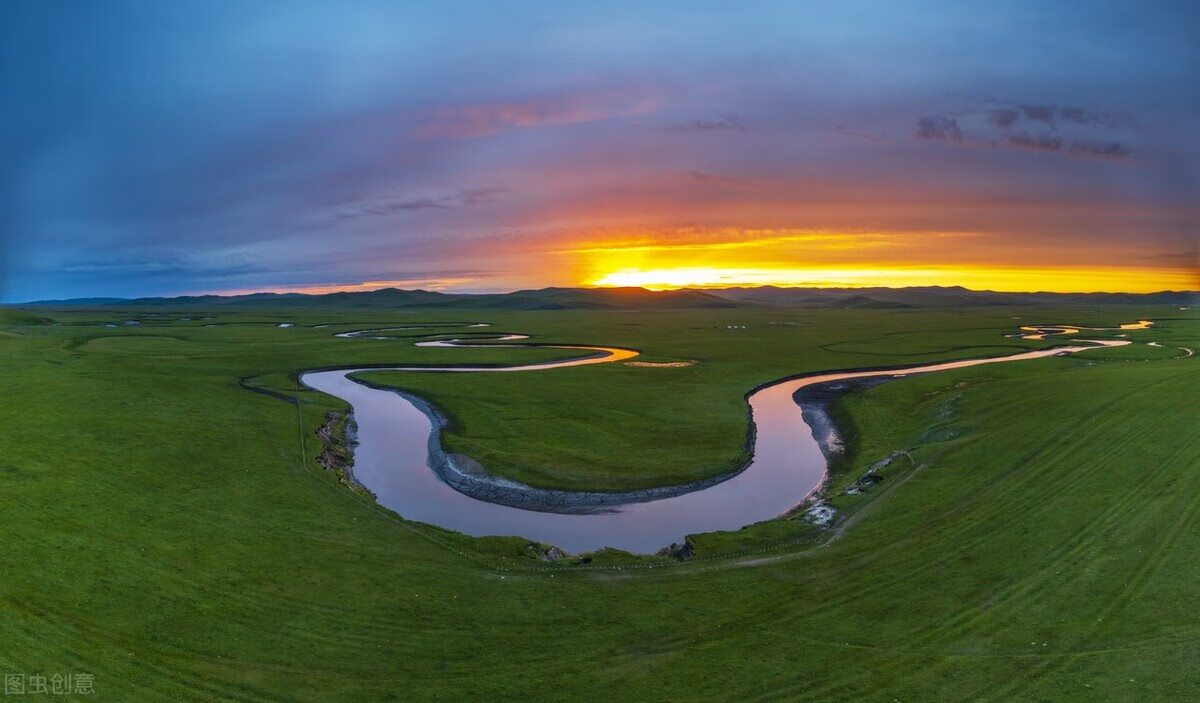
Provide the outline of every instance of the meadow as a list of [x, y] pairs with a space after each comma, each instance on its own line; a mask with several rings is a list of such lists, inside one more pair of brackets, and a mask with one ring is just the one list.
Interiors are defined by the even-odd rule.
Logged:
[[[1200, 635], [1193, 564], [1200, 558], [1200, 435], [1196, 431], [1200, 362], [1171, 346], [1200, 347], [1200, 318], [1174, 307], [937, 309], [933, 310], [726, 309], [640, 312], [393, 311], [5, 310], [0, 320], [5, 440], [0, 463], [5, 547], [0, 556], [0, 671], [25, 674], [92, 673], [98, 700], [368, 701], [373, 700], [1178, 700], [1200, 696], [1194, 656]], [[692, 538], [697, 555], [690, 560], [612, 554], [542, 563], [519, 538], [471, 538], [404, 520], [346, 486], [314, 460], [323, 447], [314, 432], [338, 401], [298, 387], [294, 374], [312, 368], [398, 364], [516, 364], [571, 355], [556, 349], [420, 349], [401, 340], [338, 339], [335, 331], [435, 322], [491, 322], [491, 330], [530, 333], [534, 342], [627, 346], [642, 350], [645, 362], [696, 361], [691, 367], [659, 368], [607, 364], [524, 374], [365, 374], [430, 399], [454, 421], [444, 441], [501, 474], [543, 486], [608, 489], [663, 485], [723, 473], [745, 459], [746, 393], [761, 383], [798, 373], [996, 355], [1061, 343], [1005, 338], [1019, 324], [1114, 325], [1141, 317], [1158, 323], [1130, 338], [1162, 342], [897, 380], [846, 397], [835, 410], [852, 443], [827, 492], [842, 517], [827, 531], [793, 518]], [[909, 453], [878, 471], [883, 480], [851, 495], [845, 493], [871, 465], [900, 450]]]

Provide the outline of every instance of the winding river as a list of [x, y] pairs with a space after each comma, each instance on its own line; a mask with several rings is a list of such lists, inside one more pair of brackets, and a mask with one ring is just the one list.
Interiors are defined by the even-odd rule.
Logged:
[[[344, 400], [352, 406], [358, 434], [353, 470], [356, 479], [374, 493], [379, 503], [410, 520], [424, 522], [472, 535], [517, 535], [574, 552], [592, 551], [607, 546], [638, 553], [652, 553], [669, 544], [682, 542], [687, 534], [736, 529], [788, 513], [820, 489], [828, 466], [815, 432], [833, 431], [807, 429], [804, 414], [794, 397], [799, 389], [826, 383], [885, 377], [896, 378], [953, 369], [1071, 354], [1103, 346], [1121, 346], [1130, 341], [1109, 339], [1003, 356], [961, 360], [908, 368], [825, 373], [783, 380], [759, 388], [747, 398], [756, 431], [752, 460], [741, 472], [685, 488], [689, 492], [658, 498], [653, 494], [576, 494], [544, 491], [483, 473], [469, 459], [440, 452], [440, 416], [418, 398], [396, 391], [370, 387], [347, 377], [361, 371], [390, 370], [418, 372], [525, 372], [621, 361], [638, 355], [633, 349], [573, 345], [549, 347], [589, 352], [586, 356], [562, 361], [506, 367], [421, 367], [357, 368], [306, 372], [300, 378], [306, 386]], [[446, 482], [483, 481], [501, 496], [532, 496], [533, 503], [551, 502], [537, 509], [472, 498]], [[451, 338], [419, 342], [423, 346], [533, 346], [518, 344], [473, 345], [471, 340]], [[404, 327], [343, 333], [337, 336], [400, 340], [379, 334]], [[1067, 326], [1022, 328], [1033, 339]], [[492, 340], [505, 342], [526, 339], [525, 335], [497, 335]], [[579, 495], [600, 499], [573, 501]], [[567, 512], [546, 512], [566, 506]]]

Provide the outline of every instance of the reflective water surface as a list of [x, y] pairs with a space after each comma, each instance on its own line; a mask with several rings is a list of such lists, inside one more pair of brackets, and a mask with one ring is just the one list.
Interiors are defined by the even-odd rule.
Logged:
[[1025, 334], [1008, 335], [1033, 340], [1041, 340], [1047, 336], [1076, 334], [1083, 330], [1101, 331], [1122, 330], [1134, 330], [1147, 329], [1153, 325], [1152, 321], [1140, 320], [1134, 323], [1127, 323], [1115, 328], [1084, 327], [1072, 325], [1041, 325], [1021, 326], [1020, 328]]
[[[1084, 345], [1026, 352], [1004, 357], [961, 360], [905, 369], [830, 373], [785, 380], [762, 388], [748, 398], [756, 433], [753, 461], [743, 472], [726, 481], [692, 493], [653, 501], [623, 505], [611, 512], [578, 515], [537, 512], [480, 501], [460, 493], [443, 483], [427, 465], [432, 426], [425, 414], [399, 394], [362, 385], [347, 378], [348, 374], [372, 369], [345, 369], [304, 373], [300, 379], [310, 387], [345, 400], [353, 406], [359, 437], [353, 470], [356, 478], [376, 494], [378, 502], [410, 520], [425, 522], [472, 535], [515, 535], [556, 545], [570, 552], [590, 551], [608, 546], [640, 553], [651, 553], [692, 533], [732, 530], [787, 513], [820, 487], [826, 473], [826, 462], [792, 395], [801, 387], [825, 382], [880, 376], [898, 377], [987, 364], [1018, 361], [1130, 343], [1126, 340], [1086, 340]], [[609, 347], [570, 346], [561, 348], [594, 352], [587, 357], [557, 362], [508, 367], [394, 368], [414, 372], [550, 372], [558, 368], [617, 361], [637, 356], [637, 351]], [[448, 339], [423, 344], [443, 346], [466, 346], [470, 343]], [[349, 336], [368, 336], [372, 330]], [[504, 339], [525, 337], [505, 334]]]

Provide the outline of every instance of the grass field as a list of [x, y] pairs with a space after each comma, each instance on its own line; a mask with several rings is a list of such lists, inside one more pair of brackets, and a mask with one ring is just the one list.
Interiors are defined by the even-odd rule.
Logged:
[[[435, 400], [456, 422], [446, 442], [504, 474], [544, 485], [606, 487], [654, 486], [721, 472], [740, 461], [745, 431], [744, 394], [758, 383], [800, 372], [1002, 354], [1056, 343], [1004, 339], [1017, 323], [1115, 324], [1144, 316], [1161, 322], [1131, 338], [1200, 348], [1200, 321], [1174, 309], [994, 309], [967, 311], [787, 310], [440, 314], [222, 312], [204, 320], [196, 313], [45, 312], [57, 325], [6, 311], [0, 332], [5, 439], [0, 464], [5, 547], [0, 556], [0, 670], [26, 674], [93, 673], [97, 700], [373, 701], [378, 700], [1179, 700], [1200, 697], [1195, 568], [1200, 552], [1199, 360], [1145, 345], [956, 371], [888, 383], [847, 398], [838, 411], [854, 442], [851, 456], [828, 490], [845, 520], [829, 533], [790, 519], [695, 539], [697, 559], [654, 568], [616, 558], [549, 565], [528, 557], [519, 539], [472, 539], [402, 520], [342, 485], [312, 460], [321, 449], [313, 432], [336, 403], [293, 383], [300, 369], [392, 363], [522, 363], [564, 355], [553, 350], [416, 348], [398, 341], [334, 339], [332, 332], [419, 321], [494, 322], [494, 330], [532, 333], [535, 341], [631, 345], [652, 361], [698, 360], [675, 370], [607, 365], [510, 375], [371, 374]], [[902, 448], [912, 455], [881, 470], [885, 480], [854, 496], [842, 493], [870, 464]], [[238, 381], [302, 400], [299, 404], [243, 389]], [[550, 423], [566, 397], [567, 424]]]

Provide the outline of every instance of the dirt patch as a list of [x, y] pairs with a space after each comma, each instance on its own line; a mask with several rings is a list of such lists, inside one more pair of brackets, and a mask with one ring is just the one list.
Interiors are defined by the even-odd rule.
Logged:
[[886, 477], [878, 472], [886, 468], [896, 460], [903, 456], [912, 461], [909, 451], [896, 451], [876, 462], [851, 485], [845, 488], [842, 492], [848, 495], [856, 495], [868, 492], [874, 486], [884, 481]]
[[803, 517], [805, 521], [817, 526], [826, 527], [830, 526], [833, 522], [836, 516], [837, 510], [834, 506], [823, 499], [818, 499], [815, 503], [804, 512]]
[[688, 361], [668, 362], [658, 362], [636, 361], [623, 362], [627, 366], [649, 368], [678, 368], [692, 366], [699, 362], [695, 360], [686, 360]]
[[682, 561], [689, 559], [694, 556], [694, 547], [690, 542], [685, 540], [683, 544], [673, 543], [667, 547], [660, 549], [657, 554], [659, 556], [667, 556]]

